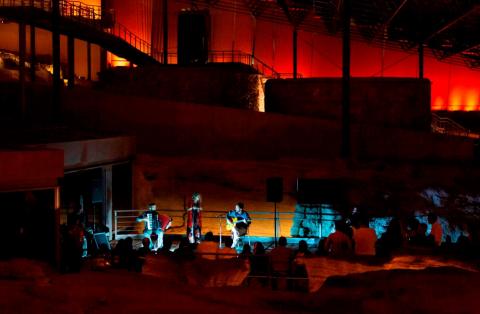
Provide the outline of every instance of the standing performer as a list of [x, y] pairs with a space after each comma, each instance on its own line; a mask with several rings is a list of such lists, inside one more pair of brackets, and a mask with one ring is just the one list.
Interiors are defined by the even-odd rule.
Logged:
[[136, 221], [139, 222], [143, 221], [145, 225], [144, 230], [144, 236], [150, 240], [150, 248], [153, 252], [163, 247], [163, 235], [166, 230], [171, 226], [172, 219], [166, 215], [161, 215], [157, 212], [156, 208], [156, 204], [150, 203], [148, 206], [148, 210], [141, 215], [136, 218]]
[[190, 243], [200, 243], [201, 239], [201, 225], [202, 227], [201, 213], [202, 209], [201, 204], [201, 196], [198, 192], [194, 192], [192, 196], [191, 204], [187, 210], [188, 217], [187, 218], [187, 236]]
[[234, 248], [237, 246], [240, 237], [246, 234], [248, 230], [248, 228], [251, 223], [251, 219], [248, 213], [244, 209], [244, 203], [240, 202], [236, 204], [235, 209], [228, 212], [226, 216], [227, 224], [227, 230], [231, 230], [232, 233], [233, 243], [231, 247]]

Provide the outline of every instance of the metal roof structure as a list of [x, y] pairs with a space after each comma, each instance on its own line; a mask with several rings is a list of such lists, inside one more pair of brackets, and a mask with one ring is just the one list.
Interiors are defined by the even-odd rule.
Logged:
[[[367, 42], [372, 44], [395, 49], [402, 49], [413, 53], [421, 45], [431, 54], [441, 61], [464, 64], [473, 68], [480, 68], [480, 0], [350, 0], [352, 7], [352, 13], [351, 26], [353, 39]], [[252, 15], [257, 18], [279, 23], [289, 24], [298, 29], [330, 35], [342, 35], [342, 17], [345, 0], [177, 0], [183, 3], [189, 3], [195, 9], [214, 8]]]

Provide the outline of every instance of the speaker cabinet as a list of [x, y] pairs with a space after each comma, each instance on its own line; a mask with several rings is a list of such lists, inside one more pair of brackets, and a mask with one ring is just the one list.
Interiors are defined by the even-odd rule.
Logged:
[[266, 180], [266, 190], [267, 202], [281, 202], [283, 199], [283, 178], [281, 177], [271, 177]]
[[209, 41], [210, 33], [210, 19], [208, 11], [185, 11], [180, 13], [178, 20], [178, 64], [182, 65], [199, 64], [206, 64], [208, 61]]

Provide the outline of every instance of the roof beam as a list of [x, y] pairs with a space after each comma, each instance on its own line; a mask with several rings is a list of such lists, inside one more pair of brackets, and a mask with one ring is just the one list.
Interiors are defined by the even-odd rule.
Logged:
[[397, 8], [395, 11], [390, 17], [384, 24], [384, 27], [388, 26], [393, 20], [400, 12], [407, 2], [409, 0], [404, 0]]
[[285, 14], [289, 22], [295, 27], [297, 27], [304, 21], [308, 14], [313, 8], [313, 1], [312, 4], [302, 3], [292, 3], [296, 6], [291, 6], [286, 2], [291, 2], [287, 0], [277, 0], [277, 4], [281, 7]]
[[445, 25], [440, 28], [433, 33], [429, 35], [426, 39], [423, 40], [423, 43], [427, 43], [440, 34], [444, 32], [470, 15], [478, 11], [479, 7], [479, 5], [475, 5], [466, 12], [460, 16], [449, 22]]
[[475, 49], [480, 48], [480, 43], [477, 43], [473, 45], [456, 51], [450, 52], [446, 50], [444, 52], [446, 53], [440, 58], [441, 60], [453, 57], [457, 55], [466, 53], [471, 50]]
[[380, 34], [384, 34], [385, 30], [391, 23], [400, 12], [407, 2], [409, 0], [404, 0], [396, 9], [393, 13], [388, 19], [387, 21], [383, 23], [381, 27], [377, 30], [373, 37], [373, 39], [376, 39]]

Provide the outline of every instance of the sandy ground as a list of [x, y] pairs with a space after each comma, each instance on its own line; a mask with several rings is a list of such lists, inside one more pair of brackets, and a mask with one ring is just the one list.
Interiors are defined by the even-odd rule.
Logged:
[[[6, 276], [5, 267], [0, 265], [0, 313], [480, 313], [480, 307], [480, 274], [449, 267], [433, 268], [422, 270], [388, 270], [330, 277], [318, 292], [309, 294], [285, 291], [273, 291], [268, 288], [237, 287], [205, 288], [182, 284], [172, 284], [158, 278], [120, 270], [109, 270], [104, 272], [84, 271], [77, 274], [57, 274], [36, 263], [25, 261], [11, 267], [10, 276]], [[29, 267], [27, 272], [13, 271], [17, 268]]]

